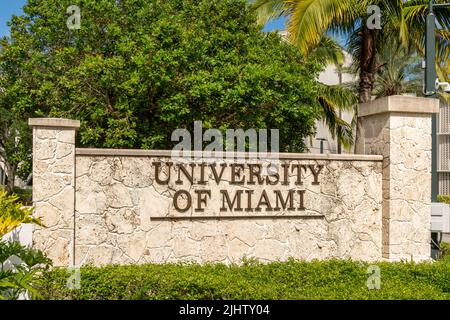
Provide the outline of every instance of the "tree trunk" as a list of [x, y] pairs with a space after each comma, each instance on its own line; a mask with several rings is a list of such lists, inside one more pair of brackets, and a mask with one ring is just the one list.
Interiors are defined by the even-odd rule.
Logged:
[[15, 166], [11, 165], [6, 162], [5, 166], [6, 168], [7, 181], [6, 184], [6, 190], [8, 193], [12, 193], [14, 192], [15, 178], [16, 169]]
[[[376, 69], [376, 54], [375, 50], [376, 36], [376, 30], [370, 30], [366, 27], [362, 27], [362, 31], [361, 40], [362, 44], [360, 60], [360, 75], [358, 92], [359, 96], [359, 103], [370, 102], [374, 85], [374, 81]], [[358, 116], [356, 125], [355, 148], [355, 154], [363, 154], [364, 150], [363, 129], [361, 120]]]

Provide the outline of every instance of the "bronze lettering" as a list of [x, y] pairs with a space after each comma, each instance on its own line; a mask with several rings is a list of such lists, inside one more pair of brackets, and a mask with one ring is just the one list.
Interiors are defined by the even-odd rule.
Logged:
[[247, 212], [253, 212], [252, 204], [251, 199], [252, 201], [252, 196], [254, 192], [253, 190], [245, 190], [245, 192], [247, 195], [247, 206], [245, 210]]
[[280, 166], [283, 168], [283, 178], [282, 185], [289, 185], [288, 174], [289, 165], [288, 163], [284, 163]]
[[[209, 196], [207, 197], [211, 198], [211, 191], [209, 190], [195, 190], [195, 192], [197, 195], [197, 206], [195, 209], [196, 212], [204, 212], [204, 208], [202, 208], [202, 204], [206, 206], [207, 206], [207, 199], [209, 199], [205, 196]], [[206, 197], [203, 197], [204, 196]]]
[[314, 177], [314, 181], [311, 183], [314, 185], [319, 185], [319, 180], [318, 180], [320, 172], [321, 172], [324, 166], [322, 165], [318, 165], [318, 171], [315, 171], [315, 169], [314, 165], [309, 165], [309, 167]]
[[159, 176], [159, 172], [160, 172], [159, 168], [161, 167], [161, 162], [155, 162], [151, 163], [155, 166], [155, 179], [158, 184], [163, 185], [167, 185], [170, 179], [171, 167], [174, 164], [171, 162], [167, 162], [168, 172], [166, 180], [161, 180]]
[[[237, 179], [235, 178], [241, 178], [241, 174], [244, 169], [244, 165], [242, 164], [231, 164], [231, 180], [230, 184], [235, 185], [243, 185], [245, 182], [245, 178], [243, 175], [242, 178], [240, 181], [235, 180]], [[238, 170], [235, 169], [239, 168], [238, 169]]]
[[191, 168], [191, 172], [189, 173], [185, 167], [183, 166], [185, 165], [178, 165], [178, 178], [175, 183], [178, 185], [184, 184], [183, 183], [183, 182], [180, 178], [180, 173], [183, 172], [183, 175], [187, 178], [191, 185], [193, 184], [194, 169], [195, 165], [196, 164], [189, 164], [189, 165]]
[[298, 210], [303, 211], [305, 210], [304, 203], [304, 195], [306, 190], [297, 190], [297, 194], [298, 193], [300, 197], [299, 201], [299, 205]]
[[[305, 174], [310, 170], [313, 177], [312, 185], [319, 185], [319, 177], [324, 167], [323, 165], [307, 165], [295, 163], [281, 163], [281, 169], [277, 166], [275, 170], [267, 170], [267, 176], [263, 176], [263, 164], [243, 164], [239, 163], [233, 164], [220, 163], [220, 171], [216, 168], [218, 164], [199, 163], [200, 171], [198, 177], [194, 174], [197, 164], [193, 163], [180, 165], [169, 162], [152, 162], [155, 168], [155, 183], [167, 186], [171, 178], [171, 170], [178, 169], [176, 184], [182, 184], [186, 181], [192, 185], [196, 184], [207, 185], [213, 178], [218, 186], [224, 179], [225, 169], [229, 166], [230, 178], [228, 185], [264, 185], [289, 185], [289, 173], [296, 176], [295, 185], [303, 185], [305, 181]], [[266, 190], [262, 190], [258, 198], [254, 197], [255, 190], [241, 189], [243, 190], [232, 190], [233, 194], [226, 189], [220, 191], [222, 199], [220, 211], [234, 211], [259, 212], [263, 210], [268, 211], [306, 211], [304, 200], [306, 190], [273, 190], [273, 200]], [[212, 190], [197, 190], [193, 188], [189, 190], [180, 190], [175, 193], [173, 199], [174, 208], [179, 212], [185, 212], [191, 209], [197, 212], [204, 212], [207, 208], [212, 195]], [[247, 168], [249, 173], [248, 178], [244, 173]], [[245, 192], [246, 199], [242, 198]], [[209, 168], [211, 173], [205, 171]], [[225, 182], [228, 182], [228, 174]]]
[[199, 179], [198, 184], [202, 185], [206, 185], [207, 183], [207, 182], [205, 178], [205, 167], [208, 165], [205, 163], [201, 163], [200, 165], [199, 163], [200, 171], [200, 181]]
[[294, 164], [292, 166], [292, 171], [293, 173], [296, 168], [297, 172], [297, 178], [295, 184], [298, 185], [303, 185], [302, 178], [301, 168], [302, 170], [303, 168], [306, 174], [307, 170], [307, 166], [306, 165]]
[[[175, 208], [178, 212], [185, 212], [189, 210], [192, 204], [192, 200], [191, 196], [189, 192], [184, 190], [180, 190], [176, 192], [173, 199], [173, 203]], [[179, 205], [178, 200], [178, 198], [183, 195], [185, 195], [187, 200], [187, 204], [185, 208], [181, 208]]]
[[[266, 184], [271, 185], [276, 185], [278, 184], [280, 180], [280, 176], [278, 172], [270, 174], [266, 177]], [[275, 179], [274, 181], [270, 181], [270, 177], [274, 177]]]
[[[249, 182], [246, 184], [251, 185], [255, 185], [256, 183], [254, 180], [255, 176], [257, 179], [257, 181], [259, 185], [262, 185], [264, 182], [264, 178], [261, 177], [261, 168], [262, 168], [260, 164], [248, 164], [249, 170]], [[257, 169], [256, 171], [254, 170]]]
[[255, 211], [259, 211], [263, 210], [261, 208], [262, 205], [266, 206], [266, 211], [273, 211], [272, 207], [268, 198], [268, 196], [265, 190], [264, 189], [261, 195], [260, 199], [256, 208], [255, 207]]
[[[280, 211], [281, 209], [290, 211], [294, 211], [295, 210], [294, 205], [294, 201], [293, 203], [295, 191], [293, 190], [289, 190], [286, 199], [283, 199], [283, 196], [280, 190], [275, 190], [276, 198], [276, 205], [274, 209], [276, 211]], [[278, 206], [280, 201], [282, 207]], [[289, 200], [289, 206], [287, 205]]]
[[227, 166], [227, 164], [226, 163], [222, 163], [221, 165], [220, 163], [221, 169], [219, 176], [215, 168], [215, 164], [211, 164], [209, 165], [213, 174], [214, 178], [216, 183], [219, 184], [223, 175], [224, 171], [224, 170]]
[[243, 192], [243, 190], [237, 190], [232, 202], [230, 198], [227, 190], [219, 190], [222, 195], [222, 206], [220, 209], [221, 212], [226, 211], [228, 210], [225, 207], [225, 200], [227, 201], [228, 207], [232, 212], [234, 208], [236, 202], [236, 207], [235, 211], [243, 211], [242, 207], [241, 206], [241, 196]]

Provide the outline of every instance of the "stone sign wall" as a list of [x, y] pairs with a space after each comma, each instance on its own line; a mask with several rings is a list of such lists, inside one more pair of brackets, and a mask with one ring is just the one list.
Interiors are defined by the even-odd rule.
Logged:
[[431, 113], [438, 111], [434, 100], [396, 97], [361, 106], [360, 114], [365, 125], [364, 144], [367, 155], [335, 155], [279, 154], [279, 163], [266, 173], [262, 173], [265, 160], [195, 159], [185, 162], [174, 161], [169, 151], [86, 149], [75, 148], [75, 134], [79, 121], [60, 119], [29, 119], [34, 132], [33, 163], [33, 197], [37, 215], [42, 217], [47, 228], [35, 227], [33, 234], [34, 246], [45, 251], [57, 266], [77, 266], [89, 263], [96, 265], [115, 263], [121, 264], [153, 262], [157, 263], [187, 261], [237, 263], [246, 257], [266, 261], [285, 260], [289, 258], [306, 259], [348, 258], [367, 261], [408, 259], [425, 260], [429, 258]]
[[[239, 262], [243, 257], [256, 258], [265, 261], [284, 260], [290, 257], [305, 259], [340, 257], [367, 260], [378, 260], [381, 255], [381, 190], [382, 176], [381, 157], [366, 156], [354, 157], [350, 161], [340, 157], [323, 160], [303, 155], [290, 155], [290, 159], [282, 159], [279, 168], [279, 182], [275, 183], [277, 175], [267, 176], [272, 185], [262, 181], [258, 184], [256, 176], [252, 181], [250, 171], [257, 167], [257, 163], [240, 165], [243, 170], [239, 170], [234, 162], [210, 163], [201, 170], [203, 162], [198, 162], [193, 171], [193, 183], [181, 172], [192, 164], [174, 164], [165, 152], [148, 152], [148, 156], [135, 156], [131, 150], [129, 156], [115, 156], [113, 151], [78, 149], [76, 159], [76, 193], [75, 264], [94, 263], [126, 263], [194, 261], [201, 262]], [[301, 183], [295, 167], [302, 170]], [[239, 173], [240, 178], [233, 179], [232, 175]], [[284, 182], [284, 168], [288, 168]], [[220, 171], [223, 177], [217, 182]], [[213, 169], [219, 172], [215, 177]], [[303, 169], [312, 167], [314, 171]]]
[[392, 96], [359, 106], [364, 130], [363, 134], [365, 138], [365, 154], [383, 154], [383, 257], [394, 261], [405, 260], [424, 260], [430, 258], [431, 196], [431, 148], [432, 144], [431, 129], [431, 114], [439, 112], [439, 99], [417, 98], [398, 96]]

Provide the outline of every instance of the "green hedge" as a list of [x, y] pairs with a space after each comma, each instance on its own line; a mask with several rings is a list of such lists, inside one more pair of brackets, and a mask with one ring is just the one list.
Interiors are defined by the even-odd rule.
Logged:
[[185, 264], [110, 266], [99, 268], [88, 266], [81, 268], [81, 289], [69, 290], [66, 285], [69, 274], [65, 269], [56, 269], [44, 275], [39, 286], [45, 299], [429, 299], [450, 299], [450, 261], [417, 264], [409, 263], [377, 263], [381, 270], [381, 290], [369, 290], [366, 285], [368, 276], [367, 269], [371, 265], [367, 263], [337, 260], [307, 262], [293, 261], [264, 264], [248, 262], [240, 266], [234, 265], [228, 266], [220, 264], [209, 265]]

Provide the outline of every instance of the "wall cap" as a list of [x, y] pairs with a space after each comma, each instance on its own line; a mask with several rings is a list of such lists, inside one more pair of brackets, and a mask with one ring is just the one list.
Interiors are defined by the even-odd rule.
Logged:
[[359, 110], [358, 114], [360, 118], [377, 114], [393, 112], [400, 113], [410, 113], [433, 114], [439, 112], [439, 106], [440, 102], [439, 99], [431, 98], [417, 97], [396, 95], [381, 98], [365, 103], [359, 105]]
[[[358, 161], [382, 161], [384, 156], [378, 155], [365, 155], [343, 154], [319, 154], [297, 153], [283, 153], [275, 154], [267, 153], [267, 157], [262, 156], [260, 160], [277, 158], [281, 160], [323, 160]], [[76, 148], [76, 156], [114, 156], [118, 157], [122, 156], [139, 157], [171, 157], [173, 151], [169, 150], [150, 150], [128, 149], [102, 149], [80, 148]], [[226, 157], [227, 152], [216, 152], [212, 157], [222, 158]], [[201, 156], [204, 152], [195, 152], [194, 155]]]
[[28, 122], [29, 126], [34, 127], [52, 127], [65, 128], [69, 128], [78, 129], [80, 126], [80, 122], [79, 120], [75, 120], [58, 118], [30, 118]]

